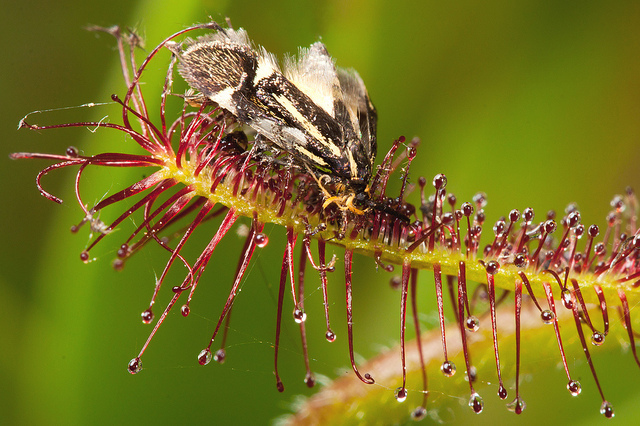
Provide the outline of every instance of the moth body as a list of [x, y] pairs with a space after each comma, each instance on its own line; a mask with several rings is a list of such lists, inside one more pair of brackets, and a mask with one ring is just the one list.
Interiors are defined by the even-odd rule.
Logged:
[[191, 87], [235, 116], [237, 120], [253, 129], [275, 147], [288, 153], [296, 163], [311, 170], [319, 179], [327, 175], [331, 181], [345, 185], [356, 194], [363, 192], [369, 183], [376, 154], [376, 111], [358, 74], [354, 71], [337, 68], [322, 42], [316, 42], [308, 49], [301, 49], [297, 58], [288, 57], [281, 69], [275, 57], [263, 48], [254, 49], [244, 29], [220, 29], [216, 33], [185, 41], [181, 46], [172, 48], [179, 59], [179, 72]]

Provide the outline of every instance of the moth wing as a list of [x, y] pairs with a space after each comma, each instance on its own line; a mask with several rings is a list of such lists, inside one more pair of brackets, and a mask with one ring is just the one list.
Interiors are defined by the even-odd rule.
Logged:
[[299, 49], [298, 59], [291, 57], [285, 58], [284, 76], [317, 104], [326, 111], [330, 116], [335, 117], [334, 105], [336, 88], [339, 88], [339, 82], [335, 65], [333, 60], [328, 53], [324, 44], [320, 42], [316, 42], [307, 49], [303, 48]]
[[249, 108], [255, 109], [255, 111], [246, 110], [247, 115], [239, 114], [240, 119], [248, 124], [269, 139], [276, 145], [312, 165], [323, 169], [327, 172], [335, 172], [341, 175], [346, 166], [346, 159], [341, 148], [343, 139], [343, 129], [340, 123], [330, 115], [310, 97], [302, 91], [282, 74], [277, 72], [273, 73], [257, 81], [255, 87], [255, 101], [243, 103]]
[[377, 112], [370, 99], [364, 83], [358, 73], [354, 70], [347, 70], [338, 68], [338, 76], [342, 93], [342, 98], [346, 109], [349, 113], [349, 116], [353, 126], [360, 133], [358, 138], [361, 142], [361, 148], [369, 163], [372, 167], [377, 151]]
[[187, 40], [178, 55], [180, 60], [178, 71], [191, 87], [199, 91], [205, 96], [230, 112], [236, 114], [237, 103], [233, 101], [232, 96], [251, 83], [258, 64], [258, 58], [250, 43], [245, 31], [241, 29], [237, 30], [228, 29], [214, 34], [201, 37], [195, 40]]

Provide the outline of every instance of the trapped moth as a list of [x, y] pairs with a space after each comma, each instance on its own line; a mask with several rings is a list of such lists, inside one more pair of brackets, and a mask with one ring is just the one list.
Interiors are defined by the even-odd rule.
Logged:
[[[281, 68], [274, 55], [261, 48], [254, 48], [244, 29], [223, 28], [217, 25], [217, 32], [178, 44], [174, 43], [168, 46], [179, 59], [179, 72], [192, 88], [230, 113], [239, 121], [257, 132], [255, 148], [266, 146], [288, 153], [295, 164], [312, 172], [325, 195], [325, 206], [334, 203], [343, 209], [362, 215], [362, 209], [369, 206], [368, 187], [376, 154], [376, 131], [377, 115], [363, 82], [357, 72], [336, 67], [323, 43], [317, 41], [307, 49], [301, 48], [297, 58], [287, 56]], [[325, 188], [326, 183], [332, 185], [333, 192]]]

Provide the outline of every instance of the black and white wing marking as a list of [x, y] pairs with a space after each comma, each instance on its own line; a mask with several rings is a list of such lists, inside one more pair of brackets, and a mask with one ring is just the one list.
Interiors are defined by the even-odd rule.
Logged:
[[353, 158], [359, 159], [360, 163], [365, 164], [369, 167], [366, 172], [366, 176], [361, 176], [368, 182], [377, 152], [377, 112], [368, 95], [365, 85], [361, 78], [355, 70], [346, 70], [338, 68], [338, 76], [342, 90], [344, 103], [350, 115], [353, 126], [359, 133], [358, 137], [349, 148], [352, 152]]
[[180, 60], [179, 71], [189, 85], [237, 117], [239, 121], [251, 127], [296, 159], [325, 174], [362, 185], [369, 181], [376, 150], [376, 114], [363, 83], [357, 73], [337, 69], [322, 43], [317, 42], [308, 49], [301, 49], [298, 60], [289, 57], [285, 62], [285, 73], [281, 71], [275, 58], [262, 47], [259, 52], [252, 48], [245, 30], [223, 29], [214, 34], [183, 42], [182, 48], [172, 48]]

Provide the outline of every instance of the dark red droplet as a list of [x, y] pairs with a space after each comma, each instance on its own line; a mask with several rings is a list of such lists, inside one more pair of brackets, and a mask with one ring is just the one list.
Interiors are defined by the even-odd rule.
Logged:
[[325, 337], [327, 341], [331, 343], [335, 341], [336, 340], [336, 336], [334, 332], [331, 330], [327, 330], [326, 334], [325, 332]]
[[476, 393], [473, 393], [469, 401], [469, 405], [476, 414], [482, 413], [484, 405], [482, 398]]
[[128, 369], [129, 373], [134, 374], [136, 374], [141, 371], [142, 367], [142, 364], [140, 358], [139, 359], [138, 357], [131, 360], [128, 365]]
[[570, 380], [567, 385], [567, 389], [568, 389], [572, 396], [578, 396], [581, 392], [581, 385], [578, 381], [572, 380]]
[[213, 357], [214, 361], [215, 361], [220, 364], [222, 364], [225, 362], [226, 358], [226, 353], [225, 349], [221, 349], [218, 349]]
[[535, 215], [535, 213], [533, 209], [529, 207], [527, 208], [525, 208], [523, 212], [523, 217], [526, 222], [531, 222], [533, 219]]
[[500, 264], [496, 261], [493, 260], [488, 262], [487, 263], [485, 267], [486, 271], [489, 275], [493, 275], [496, 274], [500, 267]]
[[445, 361], [441, 366], [441, 370], [444, 375], [448, 377], [450, 377], [454, 375], [456, 371], [456, 369], [455, 364], [449, 361]]
[[73, 146], [69, 146], [66, 150], [66, 154], [68, 157], [72, 157], [74, 158], [78, 157], [79, 153], [77, 148]]
[[402, 387], [401, 387], [397, 389], [396, 390], [395, 395], [396, 399], [398, 402], [402, 402], [406, 400], [407, 396], [407, 392], [406, 388]]
[[554, 322], [553, 321], [555, 317], [554, 313], [550, 310], [543, 310], [541, 313], [541, 317], [542, 321], [546, 324], [550, 324]]
[[600, 413], [604, 415], [607, 418], [613, 418], [615, 415], [612, 405], [607, 401], [603, 401], [603, 402], [600, 409]]
[[498, 394], [499, 398], [503, 400], [507, 398], [508, 394], [506, 388], [502, 385], [499, 386]]
[[117, 252], [117, 256], [120, 258], [124, 258], [128, 255], [129, 251], [129, 246], [126, 244], [122, 244], [120, 248], [119, 248]]
[[148, 310], [143, 311], [141, 315], [142, 321], [144, 324], [148, 324], [151, 323], [154, 317], [154, 315], [151, 308], [146, 309]]
[[198, 358], [198, 363], [203, 366], [209, 364], [212, 358], [212, 354], [209, 348], [206, 348], [199, 353]]
[[308, 388], [313, 388], [315, 385], [315, 380], [314, 376], [310, 373], [308, 373], [305, 377], [304, 382]]
[[181, 307], [181, 313], [183, 317], [187, 317], [189, 315], [190, 311], [190, 309], [188, 305], [186, 304]]
[[445, 175], [443, 174], [438, 174], [434, 177], [433, 182], [433, 186], [438, 190], [445, 188], [447, 184], [447, 179]]
[[461, 210], [464, 216], [469, 217], [473, 214], [474, 209], [471, 203], [467, 202], [466, 202], [461, 205]]
[[112, 268], [113, 266], [114, 270], [119, 271], [123, 270], [125, 263], [122, 259], [115, 259], [112, 263]]

